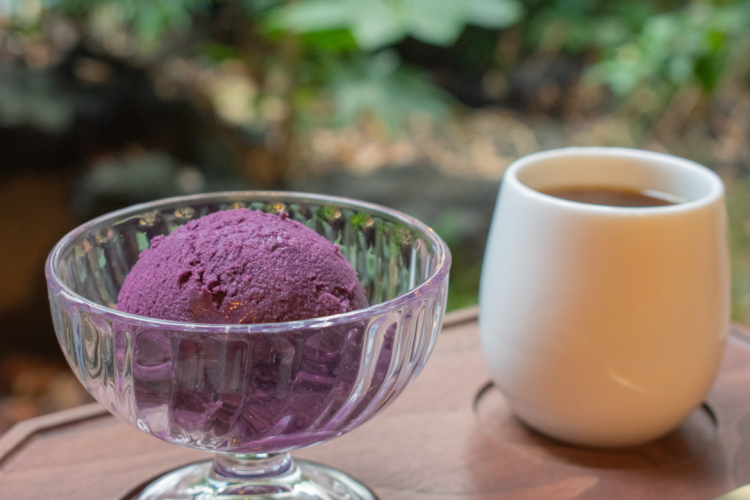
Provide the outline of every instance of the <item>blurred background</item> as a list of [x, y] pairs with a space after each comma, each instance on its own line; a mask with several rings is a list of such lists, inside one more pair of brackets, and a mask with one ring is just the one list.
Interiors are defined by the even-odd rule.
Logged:
[[281, 0], [0, 0], [0, 401], [0, 434], [17, 421], [91, 401], [65, 364], [52, 329], [43, 272], [45, 257], [57, 240], [80, 223], [120, 207], [167, 196], [232, 189], [279, 189], [326, 193], [367, 200], [402, 210], [428, 223], [450, 244], [454, 259], [448, 309], [475, 304], [486, 237], [503, 170], [516, 158], [544, 149], [577, 145], [620, 146], [666, 152], [698, 161], [717, 171], [727, 184], [733, 273], [733, 319], [750, 325], [750, 0]]

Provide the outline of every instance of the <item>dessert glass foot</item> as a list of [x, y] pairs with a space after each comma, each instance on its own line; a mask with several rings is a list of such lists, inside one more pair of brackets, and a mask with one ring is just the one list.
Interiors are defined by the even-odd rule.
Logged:
[[[168, 443], [216, 453], [214, 461], [184, 467], [161, 477], [142, 491], [140, 499], [375, 499], [371, 491], [346, 474], [323, 465], [292, 460], [287, 452], [333, 439], [363, 424], [392, 402], [418, 375], [432, 350], [443, 320], [451, 258], [445, 243], [429, 228], [411, 217], [383, 207], [347, 199], [287, 192], [231, 192], [167, 199], [123, 209], [87, 222], [64, 237], [51, 252], [46, 267], [50, 303], [58, 340], [71, 367], [88, 391], [119, 419]], [[207, 213], [241, 207], [270, 212], [283, 211], [337, 244], [356, 270], [371, 306], [345, 314], [283, 323], [242, 325], [180, 323], [142, 317], [116, 311], [117, 295], [129, 271], [152, 239]]]
[[175, 470], [160, 477], [145, 488], [136, 499], [141, 500], [242, 500], [250, 498], [325, 500], [377, 500], [376, 496], [370, 489], [347, 474], [322, 464], [303, 460], [293, 460], [288, 452], [274, 455], [230, 455], [218, 454], [214, 460], [189, 465]]

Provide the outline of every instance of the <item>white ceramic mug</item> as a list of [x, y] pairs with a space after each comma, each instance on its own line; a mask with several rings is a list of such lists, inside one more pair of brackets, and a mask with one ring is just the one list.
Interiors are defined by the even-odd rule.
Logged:
[[[483, 349], [493, 380], [502, 391], [515, 414], [532, 427], [552, 437], [576, 444], [607, 447], [636, 445], [663, 436], [678, 426], [704, 399], [717, 372], [729, 324], [729, 270], [723, 183], [715, 173], [693, 162], [660, 153], [615, 148], [569, 148], [533, 154], [515, 161], [505, 173], [486, 249], [480, 289], [480, 326]], [[589, 185], [658, 190], [687, 200], [671, 206], [639, 208], [610, 207], [564, 200], [538, 192], [551, 188]]]

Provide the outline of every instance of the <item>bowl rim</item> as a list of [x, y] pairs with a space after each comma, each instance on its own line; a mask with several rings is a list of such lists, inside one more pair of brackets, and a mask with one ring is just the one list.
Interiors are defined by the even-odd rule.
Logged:
[[[64, 295], [67, 302], [73, 302], [90, 312], [110, 319], [150, 328], [209, 333], [276, 333], [297, 329], [317, 329], [359, 321], [397, 309], [422, 296], [429, 294], [448, 278], [451, 260], [450, 250], [447, 245], [433, 229], [415, 218], [398, 211], [373, 203], [355, 200], [350, 198], [293, 191], [244, 190], [206, 193], [166, 198], [137, 204], [102, 215], [82, 224], [69, 232], [58, 241], [48, 255], [45, 265], [46, 280], [51, 293], [55, 295]], [[63, 251], [80, 236], [113, 219], [120, 219], [150, 210], [174, 207], [197, 201], [209, 203], [213, 200], [217, 202], [248, 201], [246, 197], [261, 198], [285, 198], [294, 202], [314, 201], [322, 204], [329, 202], [343, 208], [362, 208], [372, 212], [379, 213], [410, 226], [423, 233], [428, 241], [434, 246], [437, 262], [435, 270], [419, 285], [405, 293], [386, 301], [357, 310], [329, 316], [277, 323], [225, 324], [192, 323], [158, 319], [122, 312], [97, 303], [73, 291], [59, 277], [57, 265]]]

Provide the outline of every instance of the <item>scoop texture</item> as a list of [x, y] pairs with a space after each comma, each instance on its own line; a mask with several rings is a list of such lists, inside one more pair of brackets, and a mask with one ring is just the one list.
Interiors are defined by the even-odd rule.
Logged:
[[367, 307], [365, 292], [356, 272], [336, 246], [314, 231], [282, 212], [278, 215], [241, 208], [209, 214], [179, 227], [169, 235], [153, 237], [150, 248], [144, 250], [125, 280], [118, 297], [117, 310], [158, 319], [199, 323], [267, 323], [300, 320], [337, 314]]

